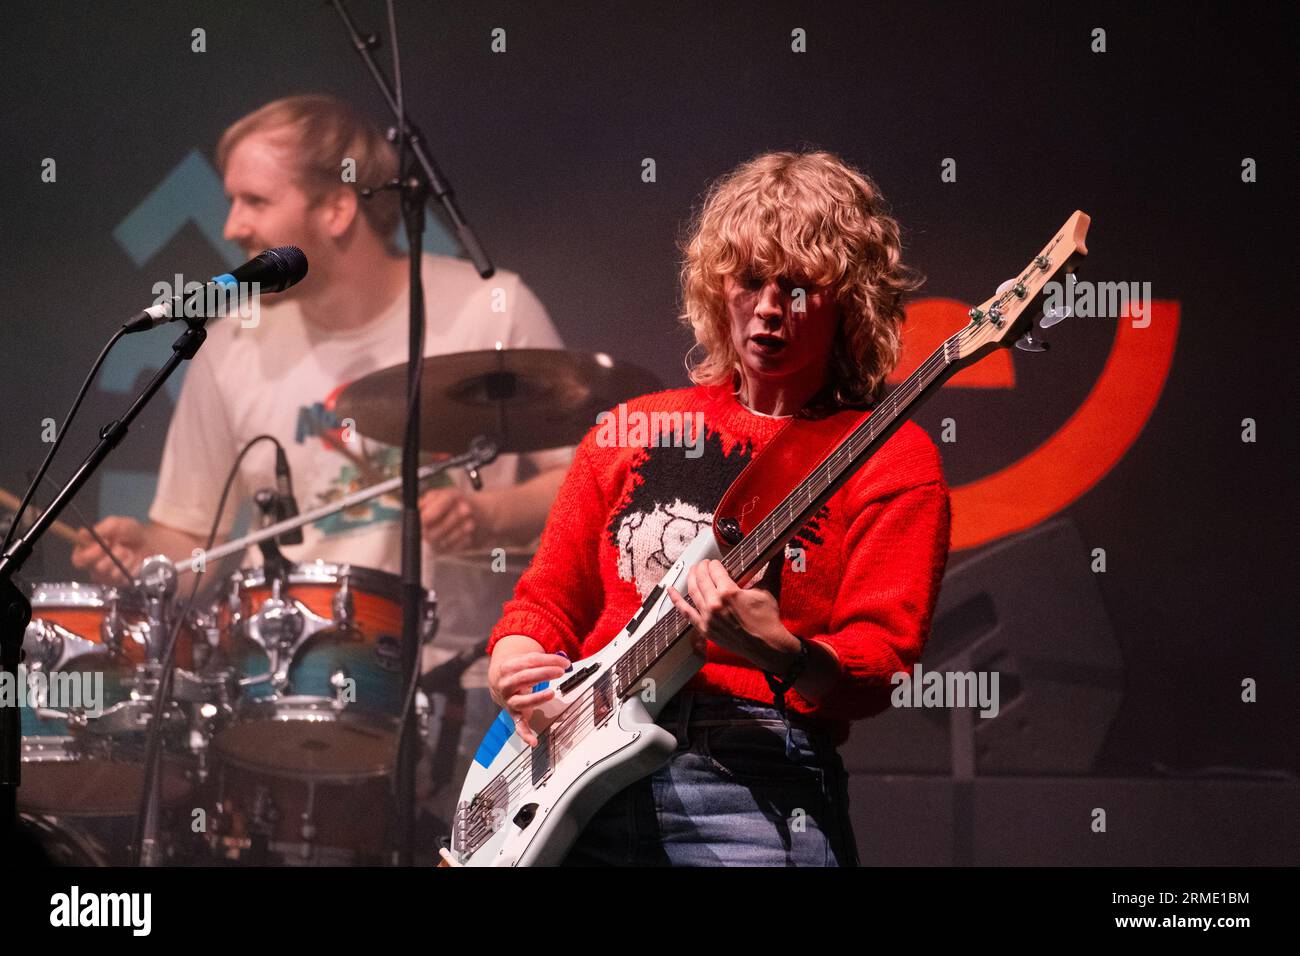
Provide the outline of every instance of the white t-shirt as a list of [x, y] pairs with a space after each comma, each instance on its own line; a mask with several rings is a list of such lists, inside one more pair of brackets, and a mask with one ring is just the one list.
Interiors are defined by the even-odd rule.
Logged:
[[[256, 327], [244, 328], [236, 317], [211, 322], [207, 341], [191, 362], [167, 436], [151, 520], [203, 537], [208, 534], [226, 476], [243, 444], [261, 433], [272, 433], [286, 448], [299, 507], [304, 512], [400, 473], [400, 449], [360, 436], [343, 443], [340, 422], [332, 411], [336, 397], [346, 385], [374, 371], [406, 362], [408, 355], [408, 297], [404, 293], [383, 315], [355, 332], [323, 332], [306, 324], [295, 301], [266, 299]], [[502, 270], [484, 281], [469, 263], [448, 257], [424, 255], [423, 276], [426, 304], [426, 356], [503, 347], [561, 348], [561, 342], [543, 306], [516, 274]], [[281, 549], [289, 560], [347, 563], [398, 573], [400, 569], [400, 490], [304, 526], [304, 544]], [[245, 455], [219, 530], [227, 535], [238, 508], [261, 488], [274, 488], [274, 444], [264, 441]], [[521, 456], [504, 454], [480, 471], [485, 488], [509, 486], [519, 480], [522, 460], [534, 471], [570, 462], [571, 447]], [[424, 559], [426, 586], [433, 586], [433, 553], [426, 544]], [[457, 469], [450, 480], [468, 492], [468, 478]], [[245, 565], [261, 565], [261, 555], [254, 546]]]

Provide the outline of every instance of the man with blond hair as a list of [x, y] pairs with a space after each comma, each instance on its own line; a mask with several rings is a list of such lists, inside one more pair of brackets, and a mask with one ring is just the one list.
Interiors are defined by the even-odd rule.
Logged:
[[[408, 259], [394, 248], [400, 207], [392, 189], [362, 197], [363, 187], [379, 188], [397, 174], [397, 153], [378, 128], [335, 97], [308, 94], [273, 101], [236, 122], [221, 136], [216, 155], [231, 205], [223, 235], [250, 255], [285, 243], [303, 248], [311, 267], [304, 281], [265, 304], [255, 327], [228, 320], [210, 323], [208, 341], [191, 363], [168, 434], [149, 523], [120, 516], [105, 517], [95, 528], [132, 573], [150, 553], [185, 559], [205, 543], [227, 472], [246, 443], [263, 432], [275, 436], [286, 449], [300, 506], [311, 509], [397, 474], [401, 450], [359, 436], [334, 414], [334, 401], [347, 383], [408, 358]], [[421, 497], [421, 524], [428, 555], [531, 541], [539, 532], [572, 452], [564, 449], [524, 456], [504, 455], [482, 471], [485, 490], [474, 494], [460, 475]], [[542, 305], [518, 275], [502, 269], [485, 282], [467, 261], [427, 254], [422, 258], [426, 304], [425, 355], [505, 347], [559, 348], [562, 344]], [[396, 572], [400, 565], [399, 501], [387, 495], [305, 526], [303, 545], [283, 549], [290, 561], [320, 559]], [[234, 502], [275, 484], [273, 446], [261, 442], [241, 462]], [[121, 580], [111, 561], [86, 534], [72, 559], [100, 581]], [[228, 535], [235, 509], [228, 507], [218, 532]]]

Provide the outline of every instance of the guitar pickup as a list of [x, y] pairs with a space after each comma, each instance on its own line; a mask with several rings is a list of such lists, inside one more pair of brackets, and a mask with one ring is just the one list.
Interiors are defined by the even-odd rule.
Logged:
[[613, 672], [608, 670], [595, 684], [592, 692], [593, 700], [593, 724], [599, 726], [608, 716], [612, 710]]
[[647, 596], [638, 612], [625, 627], [626, 634], [633, 635], [641, 623], [654, 607], [664, 592], [664, 585], [660, 584], [655, 586]]
[[599, 669], [599, 665], [594, 663], [586, 666], [574, 674], [560, 685], [558, 689], [561, 694], [566, 693], [583, 682], [593, 673]]
[[539, 735], [539, 745], [531, 749], [530, 755], [531, 761], [531, 780], [534, 788], [539, 787], [552, 770], [550, 731], [544, 731]]

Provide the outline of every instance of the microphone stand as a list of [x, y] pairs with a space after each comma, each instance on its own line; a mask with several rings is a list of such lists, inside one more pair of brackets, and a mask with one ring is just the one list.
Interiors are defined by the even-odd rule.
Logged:
[[436, 198], [453, 225], [458, 240], [482, 278], [490, 278], [494, 273], [494, 267], [473, 230], [468, 224], [456, 203], [452, 189], [426, 147], [423, 133], [412, 123], [374, 58], [372, 51], [379, 47], [379, 39], [374, 33], [362, 37], [341, 0], [330, 0], [344, 24], [353, 45], [362, 59], [397, 121], [396, 129], [415, 158], [424, 177], [426, 196]]
[[[397, 181], [382, 187], [398, 189], [408, 244], [410, 279], [409, 301], [408, 418], [401, 458], [402, 491], [401, 568], [403, 599], [402, 663], [405, 674], [418, 674], [423, 613], [422, 548], [418, 498], [418, 458], [420, 446], [420, 393], [425, 316], [421, 267], [425, 207], [431, 196], [437, 199], [452, 222], [461, 243], [483, 279], [493, 275], [493, 266], [455, 203], [451, 189], [426, 148], [423, 136], [410, 120], [404, 107], [395, 25], [389, 0], [396, 94], [372, 55], [379, 44], [377, 35], [361, 36], [341, 0], [331, 0], [357, 51], [396, 118], [400, 163]], [[398, 822], [396, 845], [397, 864], [407, 867], [413, 863], [415, 776], [420, 741], [413, 695], [407, 700], [398, 753], [395, 786]]]
[[[194, 356], [206, 338], [205, 318], [186, 319], [187, 328], [173, 344], [173, 352], [121, 418], [111, 422], [101, 429], [99, 442], [47, 507], [24, 534], [0, 558], [0, 669], [16, 682], [25, 628], [31, 616], [31, 602], [12, 579], [29, 557], [35, 544], [50, 527], [95, 471], [123, 439], [134, 420], [180, 365]], [[16, 836], [17, 797], [21, 768], [21, 728], [19, 708], [0, 706], [0, 839]]]

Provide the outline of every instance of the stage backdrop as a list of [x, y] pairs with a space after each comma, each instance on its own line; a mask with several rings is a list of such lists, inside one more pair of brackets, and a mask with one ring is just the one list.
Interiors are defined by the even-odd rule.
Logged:
[[[1248, 775], [1296, 768], [1295, 328], [1289, 298], [1297, 244], [1288, 202], [1295, 190], [1294, 6], [1133, 5], [520, 3], [439, 4], [398, 2], [408, 104], [495, 262], [522, 274], [546, 305], [568, 346], [632, 360], [679, 386], [689, 337], [677, 321], [676, 235], [710, 179], [763, 150], [815, 146], [835, 151], [873, 174], [905, 229], [906, 255], [929, 279], [909, 309], [908, 360], [912, 364], [1030, 258], [1076, 208], [1093, 217], [1081, 279], [1126, 284], [1149, 309], [1070, 319], [1052, 331], [1047, 354], [1006, 353], [951, 381], [918, 416], [939, 447], [953, 492], [955, 549], [930, 662], [1004, 668], [1003, 698], [1025, 694], [1018, 726], [976, 731], [978, 772], [1156, 775], [1215, 768]], [[214, 162], [215, 142], [228, 123], [276, 96], [318, 90], [342, 96], [383, 123], [387, 112], [328, 4], [118, 2], [104, 5], [48, 1], [7, 6], [0, 274], [3, 283], [0, 477], [16, 492], [45, 451], [46, 420], [60, 418], [109, 330], [151, 299], [155, 280], [218, 272], [241, 258], [220, 236], [226, 208]], [[77, 504], [88, 517], [146, 511], [178, 382], [148, 410]], [[115, 350], [53, 472], [62, 478], [170, 349], [174, 328], [134, 337]], [[860, 769], [944, 770], [960, 731], [896, 712], [902, 736], [865, 728], [849, 760]], [[67, 546], [51, 538], [27, 576], [68, 577]], [[357, 0], [350, 9], [366, 30], [384, 31], [384, 4]], [[437, 223], [429, 247], [456, 253]], [[1243, 702], [1243, 681], [1256, 682], [1258, 702]]]

